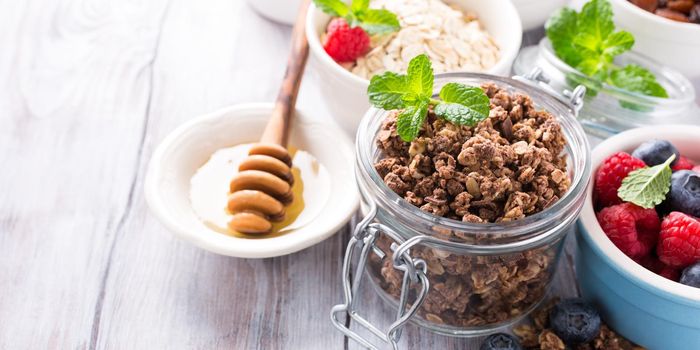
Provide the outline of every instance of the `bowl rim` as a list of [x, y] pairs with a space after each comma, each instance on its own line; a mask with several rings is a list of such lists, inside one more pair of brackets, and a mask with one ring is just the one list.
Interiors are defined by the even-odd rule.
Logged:
[[656, 22], [658, 24], [665, 25], [675, 30], [684, 30], [695, 33], [700, 32], [700, 24], [692, 23], [685, 23], [669, 19], [649, 12], [637, 6], [626, 0], [611, 0], [614, 2], [620, 4], [621, 7], [630, 13], [635, 14], [639, 17]]
[[[312, 232], [305, 234], [305, 239], [286, 241], [279, 238], [288, 237], [288, 234], [265, 239], [265, 244], [246, 245], [242, 248], [235, 245], [226, 245], [216, 244], [212, 238], [221, 236], [206, 236], [201, 233], [208, 229], [204, 228], [194, 230], [183, 227], [173, 216], [159, 189], [159, 180], [163, 178], [164, 163], [163, 156], [180, 142], [182, 136], [195, 125], [212, 123], [223, 118], [230, 118], [241, 112], [271, 112], [274, 107], [274, 103], [246, 103], [224, 107], [212, 112], [198, 116], [178, 126], [163, 139], [154, 151], [148, 164], [144, 185], [145, 199], [152, 214], [172, 233], [179, 238], [192, 243], [199, 248], [223, 255], [244, 258], [267, 258], [290, 254], [304, 249], [321, 242], [338, 232], [342, 226], [346, 224], [358, 209], [360, 197], [358, 191], [351, 191], [351, 197], [346, 199], [350, 205], [343, 206], [345, 212], [338, 214], [338, 220], [331, 224], [325, 224], [320, 227], [314, 224], [310, 224], [300, 229]], [[334, 135], [335, 149], [349, 157], [348, 164], [352, 164], [354, 157], [354, 148], [350, 140], [337, 126], [307, 117], [308, 113], [297, 107], [296, 111], [297, 115], [293, 124], [302, 124], [307, 125], [316, 124], [323, 125], [330, 135]], [[351, 165], [348, 169], [350, 180], [354, 185], [354, 174]], [[231, 240], [250, 241], [246, 239], [228, 236]], [[210, 233], [223, 234], [210, 230]]]
[[[700, 289], [685, 285], [667, 279], [648, 270], [621, 252], [607, 237], [598, 223], [593, 206], [592, 194], [595, 176], [591, 176], [584, 205], [579, 218], [579, 225], [581, 234], [597, 255], [603, 258], [606, 263], [619, 273], [627, 278], [636, 285], [656, 295], [663, 294], [665, 298], [696, 307], [700, 307]], [[700, 126], [690, 125], [668, 125], [664, 126], [651, 126], [632, 129], [622, 132], [603, 141], [593, 149], [592, 156], [594, 174], [603, 159], [616, 152], [632, 150], [644, 141], [657, 138], [665, 138], [672, 142], [680, 137], [696, 139], [700, 132]]]
[[[356, 75], [344, 68], [327, 54], [323, 48], [320, 41], [320, 33], [316, 32], [315, 23], [318, 15], [323, 15], [325, 14], [317, 9], [316, 4], [312, 3], [308, 6], [305, 27], [305, 32], [311, 53], [324, 65], [330, 67], [338, 75], [353, 82], [353, 84], [366, 86], [370, 83], [368, 79], [364, 79]], [[501, 1], [505, 9], [513, 14], [518, 23], [504, 21], [504, 26], [508, 28], [517, 28], [518, 34], [512, 50], [508, 52], [501, 52], [501, 56], [494, 66], [485, 71], [479, 73], [493, 74], [505, 68], [504, 66], [511, 64], [520, 51], [523, 33], [522, 22], [519, 13], [512, 1]], [[511, 72], [510, 67], [506, 71]], [[445, 73], [452, 73], [452, 71]]]

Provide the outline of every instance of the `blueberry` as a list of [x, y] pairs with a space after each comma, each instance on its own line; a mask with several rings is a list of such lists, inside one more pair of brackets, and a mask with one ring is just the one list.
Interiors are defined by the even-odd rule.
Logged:
[[700, 217], [700, 174], [690, 170], [682, 170], [674, 173], [671, 178], [671, 188], [667, 197], [670, 207], [674, 210], [679, 211], [692, 216]]
[[648, 166], [652, 166], [664, 163], [672, 154], [675, 154], [675, 158], [671, 165], [674, 165], [677, 160], [679, 159], [680, 155], [679, 151], [668, 141], [664, 140], [649, 140], [651, 141], [644, 142], [633, 151], [632, 156], [641, 160]]
[[601, 319], [599, 314], [595, 308], [590, 304], [581, 299], [566, 299], [557, 304], [551, 311], [549, 316], [552, 330], [565, 342], [569, 344], [576, 344], [589, 342], [595, 338], [599, 333], [601, 325]]
[[508, 334], [502, 333], [496, 333], [487, 337], [481, 345], [479, 350], [523, 350], [523, 349], [518, 340], [514, 337]]
[[683, 270], [681, 277], [679, 282], [686, 285], [698, 288], [700, 288], [700, 261], [699, 261], [692, 265], [691, 265]]

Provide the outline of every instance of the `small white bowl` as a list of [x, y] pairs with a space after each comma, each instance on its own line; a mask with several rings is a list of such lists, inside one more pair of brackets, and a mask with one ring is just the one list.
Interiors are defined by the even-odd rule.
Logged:
[[635, 38], [634, 50], [652, 58], [679, 71], [692, 80], [700, 80], [700, 65], [698, 61], [700, 54], [700, 24], [677, 22], [648, 12], [625, 0], [611, 0], [615, 21], [619, 28], [631, 32]]
[[204, 164], [215, 151], [238, 144], [255, 142], [261, 134], [273, 108], [273, 104], [245, 104], [226, 108], [195, 118], [178, 127], [162, 141], [151, 158], [145, 182], [145, 193], [147, 202], [151, 210], [164, 225], [177, 236], [190, 242], [203, 249], [224, 255], [247, 258], [264, 258], [290, 254], [320, 242], [338, 231], [350, 218], [359, 206], [359, 196], [355, 183], [353, 170], [354, 148], [349, 138], [333, 125], [312, 120], [297, 109], [290, 137], [290, 145], [309, 152], [327, 169], [331, 180], [330, 193], [325, 206], [312, 222], [283, 235], [260, 239], [249, 239], [230, 236], [214, 231], [204, 225], [193, 211], [190, 201], [190, 179], [200, 166]]
[[562, 7], [566, 6], [569, 2], [569, 0], [512, 0], [520, 16], [523, 25], [523, 29], [526, 31], [543, 26], [546, 21], [553, 12]]
[[[308, 10], [306, 26], [306, 34], [310, 48], [310, 67], [320, 73], [321, 96], [332, 112], [331, 117], [349, 134], [354, 135], [362, 117], [369, 108], [369, 104], [366, 92], [369, 81], [353, 74], [334, 61], [325, 51], [320, 40], [331, 17], [319, 10], [312, 4]], [[473, 11], [500, 48], [500, 59], [493, 67], [483, 73], [505, 76], [509, 75], [512, 64], [519, 51], [522, 38], [522, 26], [517, 11], [510, 0], [455, 0], [450, 2], [465, 10]]]

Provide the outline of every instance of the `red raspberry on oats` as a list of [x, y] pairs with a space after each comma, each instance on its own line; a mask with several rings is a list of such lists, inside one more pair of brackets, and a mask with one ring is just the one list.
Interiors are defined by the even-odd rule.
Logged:
[[692, 170], [694, 166], [694, 165], [690, 160], [683, 156], [680, 156], [676, 162], [672, 167], [672, 169], [675, 173], [675, 171], [684, 170]]
[[602, 229], [614, 244], [625, 254], [634, 260], [640, 260], [649, 254], [656, 243], [659, 233], [660, 221], [655, 209], [646, 209], [635, 205], [631, 203], [625, 203], [605, 208], [598, 213], [597, 217]]
[[633, 157], [629, 154], [625, 152], [618, 152], [608, 158], [602, 163], [597, 171], [595, 178], [594, 193], [598, 207], [606, 207], [622, 203], [617, 193], [623, 179], [632, 171], [646, 166], [642, 160]]
[[325, 51], [337, 62], [350, 62], [355, 60], [365, 54], [369, 47], [370, 41], [369, 35], [360, 27], [350, 27], [345, 19], [341, 18], [335, 18], [328, 24], [324, 44]]
[[672, 267], [682, 269], [700, 260], [700, 220], [684, 213], [674, 211], [664, 218], [661, 228], [657, 250], [657, 254], [662, 262]]

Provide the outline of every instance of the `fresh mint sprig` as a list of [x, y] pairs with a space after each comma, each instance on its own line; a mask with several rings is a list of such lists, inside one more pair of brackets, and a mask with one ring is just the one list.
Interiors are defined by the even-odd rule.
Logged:
[[406, 75], [388, 72], [372, 77], [367, 91], [370, 103], [376, 107], [387, 110], [402, 109], [397, 118], [397, 131], [402, 140], [409, 142], [416, 138], [427, 116], [429, 107], [433, 106], [433, 112], [438, 116], [444, 118], [454, 124], [473, 126], [488, 117], [490, 106], [489, 98], [481, 88], [469, 86], [457, 83], [449, 83], [443, 86], [439, 94], [441, 100], [433, 99], [434, 74], [430, 60], [425, 54], [414, 57], [410, 62]]
[[664, 163], [651, 167], [646, 167], [635, 170], [629, 173], [623, 180], [618, 192], [618, 197], [624, 201], [633, 203], [644, 208], [653, 208], [664, 200], [670, 188], [672, 172], [670, 165], [676, 157], [672, 154]]
[[314, 4], [325, 13], [335, 17], [341, 17], [345, 19], [351, 27], [359, 26], [365, 30], [370, 35], [391, 33], [400, 29], [400, 25], [397, 16], [393, 13], [385, 9], [369, 9], [369, 0], [353, 0], [350, 5], [340, 0], [314, 0]]
[[637, 65], [617, 66], [613, 63], [615, 57], [629, 50], [633, 47], [635, 40], [632, 34], [626, 31], [615, 31], [612, 8], [608, 0], [591, 0], [584, 5], [580, 13], [568, 8], [563, 8], [551, 16], [545, 26], [547, 35], [557, 56], [562, 60], [582, 73], [592, 78], [629, 91], [657, 97], [668, 97], [667, 93], [650, 71]]

